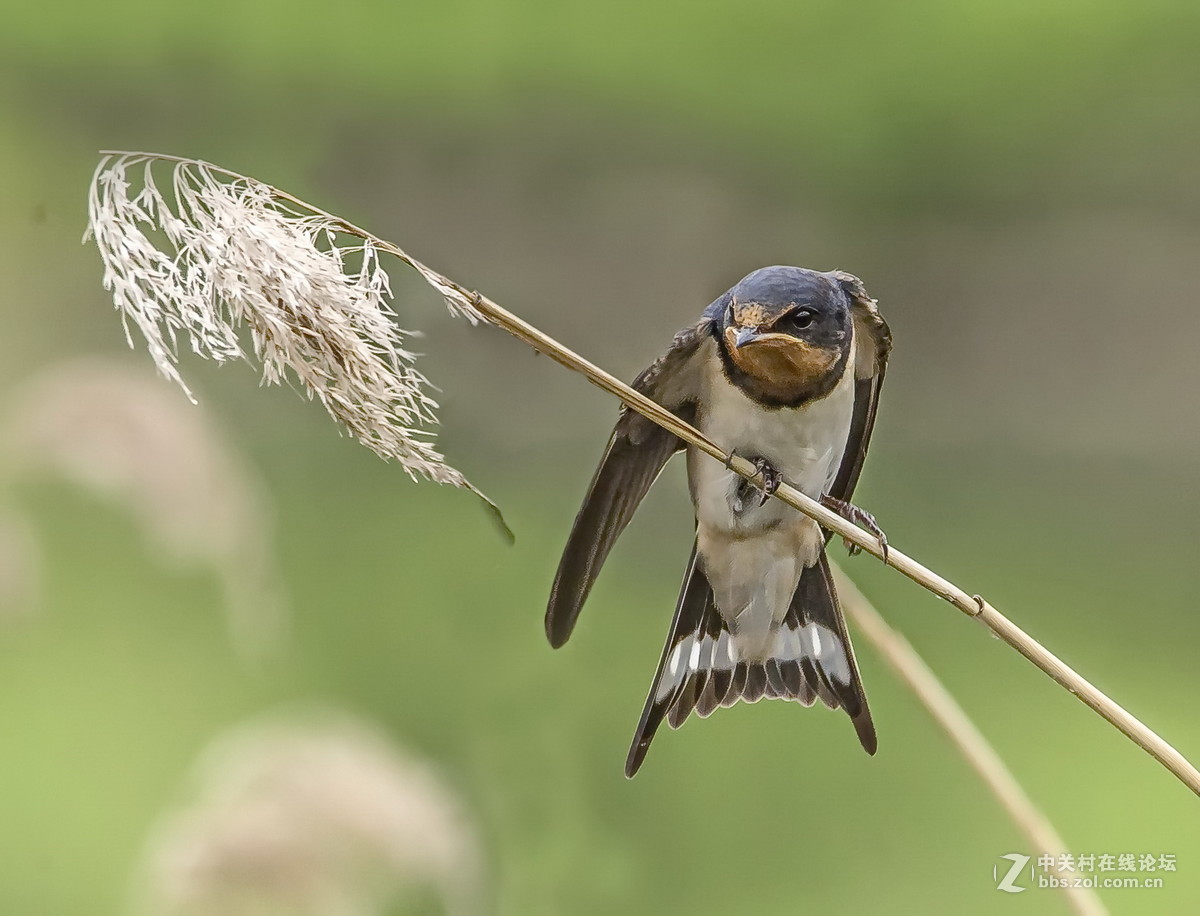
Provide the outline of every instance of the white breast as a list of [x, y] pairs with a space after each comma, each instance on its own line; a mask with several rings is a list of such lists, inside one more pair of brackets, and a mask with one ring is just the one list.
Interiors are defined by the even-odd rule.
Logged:
[[[841, 380], [827, 396], [797, 408], [765, 409], [745, 395], [716, 367], [705, 375], [710, 381], [698, 420], [701, 430], [726, 451], [734, 450], [743, 458], [765, 457], [790, 483], [815, 500], [827, 492], [836, 477], [844, 453], [852, 419], [854, 400], [853, 366], [848, 366]], [[689, 476], [700, 522], [717, 528], [745, 533], [774, 524], [795, 511], [777, 500], [738, 514], [733, 509], [741, 502], [735, 497], [742, 479], [706, 455], [689, 452]]]

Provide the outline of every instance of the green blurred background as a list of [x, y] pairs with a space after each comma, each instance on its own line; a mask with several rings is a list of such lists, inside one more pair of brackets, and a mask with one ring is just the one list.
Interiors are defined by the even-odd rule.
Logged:
[[[191, 3], [12, 4], [0, 29], [0, 376], [7, 390], [66, 356], [106, 354], [154, 378], [148, 356], [127, 350], [92, 247], [81, 247], [87, 184], [101, 148], [148, 149], [208, 159], [285, 188], [399, 243], [432, 266], [485, 293], [620, 376], [631, 378], [707, 303], [752, 268], [777, 262], [854, 271], [880, 301], [897, 340], [874, 445], [858, 495], [900, 548], [992, 602], [1186, 753], [1199, 756], [1196, 587], [1200, 258], [1200, 7], [1186, 2], [816, 3], [277, 2]], [[147, 838], [210, 739], [250, 716], [301, 702], [331, 703], [379, 724], [454, 786], [481, 832], [496, 913], [1063, 912], [1056, 892], [998, 893], [992, 873], [1004, 853], [1032, 851], [922, 710], [861, 638], [857, 647], [881, 740], [877, 758], [863, 755], [844, 716], [779, 703], [741, 707], [660, 735], [639, 778], [624, 780], [622, 760], [664, 639], [691, 532], [681, 466], [670, 469], [611, 558], [571, 644], [552, 653], [540, 623], [558, 553], [616, 412], [612, 400], [496, 331], [455, 321], [396, 265], [401, 323], [425, 331], [423, 369], [441, 389], [442, 442], [451, 461], [501, 504], [519, 540], [506, 547], [468, 494], [414, 483], [338, 433], [319, 408], [285, 389], [258, 390], [252, 369], [183, 362], [203, 406], [265, 483], [291, 615], [290, 638], [273, 660], [247, 666], [226, 634], [220, 592], [209, 574], [165, 567], [127, 510], [43, 474], [10, 481], [8, 505], [27, 518], [42, 552], [39, 598], [25, 616], [0, 614], [0, 914], [122, 913]], [[1114, 912], [1193, 913], [1200, 893], [1197, 799], [1138, 749], [980, 627], [867, 557], [845, 566], [958, 696], [1077, 853], [1174, 853], [1179, 867], [1159, 889], [1101, 891]]]

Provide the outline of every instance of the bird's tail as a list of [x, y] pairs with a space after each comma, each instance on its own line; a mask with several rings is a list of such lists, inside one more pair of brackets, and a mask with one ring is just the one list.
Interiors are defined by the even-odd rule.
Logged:
[[668, 638], [627, 759], [625, 773], [631, 778], [641, 766], [653, 737], [665, 717], [671, 728], [679, 728], [694, 709], [702, 719], [720, 707], [767, 698], [793, 700], [810, 707], [818, 697], [830, 708], [842, 707], [850, 715], [864, 749], [872, 755], [876, 749], [876, 736], [854, 656], [824, 554], [816, 566], [804, 570], [784, 620], [773, 630], [769, 653], [743, 659], [738, 640], [716, 609], [713, 592], [693, 547]]

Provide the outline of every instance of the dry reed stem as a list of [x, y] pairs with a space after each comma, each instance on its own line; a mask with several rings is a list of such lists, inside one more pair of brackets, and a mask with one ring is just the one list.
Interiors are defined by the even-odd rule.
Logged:
[[[872, 554], [982, 624], [1162, 764], [1194, 793], [1200, 796], [1200, 772], [1169, 743], [1054, 655], [980, 596], [970, 594], [889, 544], [886, 558], [879, 540], [784, 482], [773, 496], [817, 521], [820, 525]], [[498, 304], [429, 268], [399, 247], [351, 223], [279, 189], [264, 185], [280, 203], [292, 204], [327, 219], [329, 227], [372, 242], [377, 250], [391, 254], [418, 271], [446, 300], [451, 309], [487, 320], [570, 370], [577, 372], [628, 406], [750, 481], [766, 485], [756, 468], [746, 459], [729, 453], [680, 418]], [[179, 164], [197, 161], [173, 156], [103, 151], [103, 155], [145, 156]], [[204, 167], [247, 181], [242, 175], [203, 162]]]
[[[837, 591], [843, 608], [856, 627], [880, 653], [896, 675], [910, 688], [1031, 844], [1032, 851], [1057, 856], [1069, 850], [1048, 818], [1037, 808], [991, 744], [908, 641], [889, 625], [843, 570], [835, 564], [833, 568]], [[1094, 890], [1063, 883], [1061, 887], [1073, 911], [1084, 916], [1094, 916], [1108, 912]]]

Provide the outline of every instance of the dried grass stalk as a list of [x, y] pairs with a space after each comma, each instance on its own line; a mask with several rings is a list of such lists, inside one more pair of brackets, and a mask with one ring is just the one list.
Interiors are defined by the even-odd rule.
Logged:
[[[220, 362], [243, 360], [259, 365], [265, 383], [284, 382], [289, 370], [348, 432], [384, 459], [396, 460], [409, 475], [480, 492], [434, 448], [432, 431], [438, 406], [405, 341], [412, 335], [395, 324], [388, 274], [380, 264], [377, 241], [360, 233], [348, 244], [344, 223], [254, 180], [199, 161], [135, 153], [105, 153], [90, 188], [88, 238], [94, 239], [104, 264], [104, 281], [123, 317], [131, 346], [133, 326], [141, 334], [160, 372], [190, 393], [178, 369], [180, 337], [200, 356]], [[170, 190], [160, 189], [154, 171], [165, 163], [171, 166]], [[451, 306], [451, 311], [475, 321], [473, 309]], [[249, 345], [244, 344], [242, 328], [249, 330]]]
[[[840, 603], [849, 618], [928, 711], [962, 756], [1030, 843], [1031, 852], [1058, 856], [1069, 850], [1049, 819], [1033, 802], [992, 745], [908, 641], [890, 626], [841, 568], [834, 564], [833, 571]], [[1099, 916], [1107, 911], [1094, 890], [1064, 882], [1060, 886], [1072, 910], [1080, 916]]]

